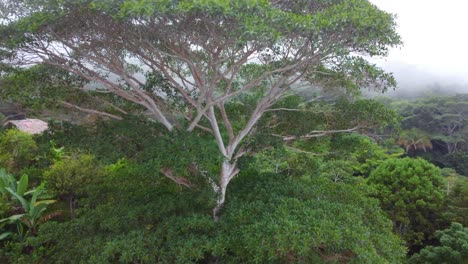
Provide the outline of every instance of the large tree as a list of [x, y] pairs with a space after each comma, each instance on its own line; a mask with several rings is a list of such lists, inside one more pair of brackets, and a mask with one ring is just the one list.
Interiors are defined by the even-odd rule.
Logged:
[[[160, 123], [169, 130], [202, 130], [212, 134], [224, 159], [219, 177], [213, 186], [218, 198], [213, 212], [215, 220], [224, 203], [227, 186], [238, 171], [237, 160], [248, 152], [247, 144], [257, 123], [268, 109], [299, 86], [312, 87], [365, 87], [384, 90], [395, 84], [392, 77], [368, 62], [365, 58], [386, 55], [389, 48], [400, 44], [393, 16], [380, 10], [366, 0], [301, 0], [297, 1], [275, 0], [140, 0], [108, 0], [104, 1], [82, 0], [69, 0], [55, 1], [1, 0], [1, 20], [3, 24], [0, 29], [1, 54], [12, 63], [24, 64], [45, 63], [59, 67], [92, 82], [102, 84], [102, 92], [110, 92], [144, 107], [151, 114], [151, 118]], [[247, 118], [241, 118], [228, 108], [237, 101], [244, 100], [246, 96], [253, 99], [246, 108], [250, 110]], [[330, 133], [327, 131], [313, 130], [306, 134], [308, 138]], [[354, 127], [343, 131], [359, 129]]]

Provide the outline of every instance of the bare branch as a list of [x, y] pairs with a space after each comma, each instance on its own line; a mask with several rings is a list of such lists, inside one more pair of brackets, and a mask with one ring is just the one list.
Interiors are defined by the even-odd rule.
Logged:
[[315, 112], [315, 111], [304, 109], [300, 109], [284, 108], [273, 108], [265, 110], [265, 112], [282, 111], [299, 112]]
[[234, 138], [234, 132], [233, 128], [226, 111], [224, 104], [224, 102], [218, 104], [218, 108], [220, 109], [221, 115], [223, 119], [223, 122], [228, 132], [229, 136], [229, 140], [232, 141]]
[[59, 101], [61, 104], [69, 108], [73, 108], [83, 112], [94, 114], [107, 117], [118, 120], [122, 120], [123, 118], [119, 116], [118, 116], [108, 113], [92, 109], [85, 108], [72, 104], [68, 102], [63, 101]]
[[303, 136], [286, 136], [275, 134], [272, 135], [277, 137], [281, 137], [284, 141], [291, 141], [301, 139], [307, 139], [320, 137], [336, 133], [355, 133], [360, 127], [357, 126], [352, 128], [340, 130], [314, 130]]
[[160, 171], [162, 174], [176, 183], [180, 186], [182, 185], [189, 189], [190, 189], [194, 186], [190, 181], [188, 178], [174, 175], [173, 170], [169, 168], [165, 167], [163, 168], [161, 168]]

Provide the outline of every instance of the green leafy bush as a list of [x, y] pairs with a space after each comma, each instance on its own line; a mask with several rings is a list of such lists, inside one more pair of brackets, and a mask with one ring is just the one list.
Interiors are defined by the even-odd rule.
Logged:
[[84, 194], [84, 188], [92, 183], [100, 181], [104, 172], [102, 167], [98, 164], [93, 156], [85, 154], [79, 154], [73, 153], [68, 156], [64, 156], [52, 164], [49, 169], [45, 171], [43, 178], [48, 184], [49, 189], [58, 196], [67, 200], [69, 204], [71, 217], [74, 217], [76, 199], [80, 196]]
[[422, 249], [419, 253], [412, 256], [411, 259], [411, 263], [420, 264], [418, 263], [431, 264], [452, 264], [467, 263], [468, 259], [468, 228], [458, 223], [452, 223], [451, 227], [448, 229], [436, 232], [436, 238], [440, 241], [440, 245], [436, 246], [428, 246]]
[[37, 145], [33, 138], [30, 134], [13, 129], [11, 129], [6, 131], [0, 135], [0, 166], [12, 172], [17, 172], [26, 166], [31, 165], [35, 157], [36, 157]]
[[380, 200], [382, 208], [394, 223], [394, 231], [399, 234], [412, 246], [420, 244], [438, 229], [436, 222], [437, 218], [437, 214], [442, 208], [445, 198], [445, 194], [444, 190], [446, 185], [439, 169], [430, 163], [422, 159], [402, 158], [404, 159], [389, 159], [385, 161], [374, 170], [368, 178], [368, 182], [375, 190], [374, 196]]

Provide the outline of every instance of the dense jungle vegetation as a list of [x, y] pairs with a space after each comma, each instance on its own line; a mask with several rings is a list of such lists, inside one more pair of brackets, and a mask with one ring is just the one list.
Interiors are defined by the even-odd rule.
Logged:
[[[466, 260], [468, 195], [466, 132], [466, 95], [424, 98], [409, 101], [357, 99], [352, 105], [336, 99], [322, 102], [327, 114], [332, 110], [357, 119], [357, 112], [364, 114], [367, 108], [379, 109], [384, 118], [378, 122], [382, 127], [366, 135], [355, 133], [340, 133], [288, 143], [268, 135], [266, 131], [255, 141], [259, 150], [240, 161], [241, 173], [234, 179], [220, 222], [214, 222], [210, 215], [216, 198], [210, 186], [210, 173], [216, 174], [218, 157], [215, 142], [201, 133], [195, 135], [181, 132], [176, 137], [157, 124], [137, 116], [130, 115], [121, 120], [112, 120], [59, 108], [54, 112], [76, 121], [51, 119], [49, 128], [44, 134], [33, 136], [13, 129], [2, 131], [0, 138], [1, 194], [2, 262], [23, 263], [155, 263], [215, 263], [320, 263], [324, 262], [379, 263], [403, 263], [409, 258], [409, 263], [461, 263]], [[321, 114], [287, 112], [271, 114], [258, 130], [269, 130], [272, 121], [293, 131], [298, 121], [321, 122], [327, 118]], [[34, 79], [35, 71], [44, 71], [43, 65], [27, 70], [13, 71], [1, 79], [12, 87], [16, 83]], [[182, 181], [174, 181], [163, 174], [160, 168], [174, 168]], [[300, 97], [288, 97], [280, 106], [296, 105], [305, 100]], [[42, 112], [25, 101], [20, 104], [33, 116]], [[448, 128], [458, 126], [450, 136]], [[44, 89], [52, 80], [45, 78]]]
[[466, 263], [468, 259], [468, 94], [420, 97], [409, 100], [386, 98], [369, 99], [361, 94], [362, 87], [381, 92], [396, 86], [394, 78], [360, 56], [385, 56], [390, 48], [401, 44], [393, 17], [364, 0], [282, 1], [253, 0], [231, 1], [89, 1], [0, 1], [3, 23], [0, 27], [0, 110], [2, 123], [26, 117], [47, 120], [49, 125], [45, 132], [33, 135], [13, 128], [1, 127], [0, 135], [0, 263]]

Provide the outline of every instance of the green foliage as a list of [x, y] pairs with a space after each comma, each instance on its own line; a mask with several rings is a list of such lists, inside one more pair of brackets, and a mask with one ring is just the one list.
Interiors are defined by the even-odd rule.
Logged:
[[444, 156], [440, 159], [442, 163], [446, 166], [453, 168], [460, 174], [466, 176], [468, 176], [468, 163], [466, 162], [468, 159], [468, 151], [457, 151], [459, 152], [452, 153]]
[[378, 198], [381, 202], [381, 207], [387, 214], [394, 224], [394, 231], [407, 241], [410, 246], [419, 245], [426, 239], [430, 237], [437, 228], [435, 217], [442, 207], [445, 199], [444, 189], [445, 185], [444, 179], [440, 176], [440, 169], [425, 160], [419, 159], [404, 158], [402, 159], [388, 159], [372, 171], [368, 179], [368, 184], [375, 189], [374, 196]]
[[[12, 198], [15, 201], [20, 204], [23, 213], [11, 215], [8, 217], [0, 220], [0, 223], [6, 222], [10, 224], [15, 224], [17, 227], [19, 240], [23, 240], [30, 235], [36, 235], [37, 227], [41, 224], [47, 221], [59, 213], [45, 214], [48, 205], [55, 202], [54, 200], [48, 200], [40, 199], [45, 193], [44, 185], [41, 185], [34, 189], [21, 194], [20, 184], [16, 191], [7, 186], [6, 190], [11, 194]], [[30, 199], [25, 197], [31, 195]]]
[[432, 149], [432, 145], [431, 138], [430, 134], [427, 133], [416, 128], [411, 128], [413, 129], [402, 131], [397, 141], [397, 143], [405, 148], [407, 153], [410, 153], [410, 151], [415, 151], [422, 150], [426, 152], [427, 150]]
[[1, 168], [0, 171], [0, 193], [2, 196], [2, 198], [7, 198], [8, 195], [9, 197], [9, 193], [6, 188], [10, 187], [11, 189], [16, 190], [17, 183], [15, 177], [11, 174], [8, 173], [5, 169]]
[[375, 89], [384, 93], [388, 88], [396, 86], [396, 81], [391, 74], [387, 73], [373, 64], [366, 61], [362, 57], [348, 56], [346, 61], [331, 68], [323, 66], [319, 67], [319, 73], [310, 77], [314, 82], [320, 84], [328, 92], [332, 91], [334, 92], [343, 93], [349, 96], [355, 96], [360, 94], [360, 89], [363, 87], [374, 88], [380, 88], [374, 86], [371, 80], [381, 79], [383, 82], [381, 89]]
[[[376, 201], [365, 197], [366, 190], [365, 186], [337, 185], [327, 179], [317, 178], [306, 180], [294, 180], [283, 176], [268, 174], [253, 182], [251, 177], [242, 178], [233, 186], [231, 202], [227, 206], [224, 221], [230, 222], [228, 226], [234, 226], [237, 231], [228, 238], [236, 258], [226, 258], [236, 263], [242, 262], [265, 263], [312, 263], [330, 261], [349, 261], [353, 263], [369, 263], [384, 262], [395, 263], [402, 259], [403, 252], [397, 238], [389, 232], [390, 228], [389, 222], [382, 214]], [[380, 244], [382, 240], [377, 237], [389, 235], [388, 245]], [[355, 241], [363, 242], [358, 245]]]
[[[401, 263], [405, 253], [400, 240], [391, 233], [391, 225], [379, 208], [376, 200], [367, 197], [368, 190], [361, 182], [344, 180], [334, 183], [329, 173], [335, 169], [344, 175], [355, 169], [344, 159], [327, 160], [327, 156], [316, 156], [286, 148], [275, 148], [258, 154], [249, 166], [249, 173], [239, 176], [230, 187], [228, 202], [219, 223], [213, 223], [210, 214], [215, 201], [209, 179], [219, 171], [215, 165], [219, 161], [215, 143], [203, 134], [193, 135], [178, 132], [177, 137], [146, 121], [135, 118], [121, 121], [101, 122], [88, 128], [66, 124], [52, 124], [51, 130], [38, 138], [38, 145], [51, 165], [44, 174], [51, 189], [60, 194], [75, 190], [85, 193], [80, 199], [75, 218], [66, 222], [49, 222], [40, 225], [38, 236], [28, 238], [27, 246], [34, 250], [32, 256], [23, 253], [24, 262], [41, 262], [68, 263], [71, 254], [77, 262], [100, 263], [207, 263], [211, 262], [234, 263], [318, 263], [328, 261], [349, 261], [353, 263]], [[166, 166], [173, 168], [177, 175], [187, 177], [194, 185], [193, 189], [180, 188], [172, 181], [158, 173], [159, 169]], [[331, 138], [324, 138], [299, 145], [322, 154], [328, 151]], [[101, 162], [109, 164], [103, 173], [91, 155], [71, 155], [60, 148], [80, 149], [95, 156]], [[89, 175], [105, 173], [99, 182], [89, 179]], [[264, 173], [259, 176], [256, 170], [266, 172], [276, 171], [293, 177]], [[198, 164], [197, 172], [190, 171], [190, 164]], [[271, 164], [280, 160], [277, 171]], [[85, 183], [77, 181], [83, 175]]]
[[34, 66], [26, 68], [17, 68], [9, 70], [5, 75], [0, 77], [0, 99], [16, 103], [35, 112], [45, 109], [56, 109], [60, 100], [67, 100], [80, 96], [80, 92], [72, 87], [79, 87], [84, 85], [83, 80], [64, 71], [43, 64], [39, 64]]
[[437, 264], [441, 263], [446, 264], [451, 264], [466, 263], [468, 260], [468, 228], [458, 223], [452, 223], [451, 227], [448, 229], [436, 232], [436, 236], [440, 242], [440, 245], [436, 246], [428, 246], [422, 249], [419, 253], [412, 256], [411, 259], [411, 263], [420, 264], [418, 263], [433, 264]]
[[[399, 121], [399, 117], [397, 113], [383, 104], [377, 101], [362, 99], [349, 100], [345, 98], [341, 97], [335, 100], [326, 99], [322, 100], [312, 98], [310, 102], [299, 96], [288, 96], [276, 104], [265, 116], [262, 122], [259, 126], [264, 127], [270, 131], [270, 134], [282, 135], [286, 131], [288, 135], [300, 137], [306, 135], [315, 130], [344, 130], [353, 128], [357, 131], [372, 133], [381, 132], [385, 129], [392, 128], [398, 128]], [[304, 94], [305, 98], [310, 95]]]
[[340, 114], [335, 116], [334, 122], [338, 124], [348, 124], [348, 128], [350, 123], [355, 126], [361, 127], [363, 129], [374, 129], [374, 132], [381, 132], [388, 127], [396, 129], [399, 127], [400, 122], [400, 118], [396, 112], [379, 101], [366, 99], [359, 99], [354, 101], [342, 100], [338, 101], [336, 108], [337, 108]]
[[353, 177], [354, 172], [353, 167], [354, 163], [350, 161], [346, 160], [334, 160], [332, 159], [325, 162], [320, 169], [321, 172], [320, 176], [328, 179], [333, 182], [338, 183], [353, 183], [358, 179]]
[[[7, 188], [17, 191], [17, 182], [14, 176], [8, 173], [5, 169], [1, 168], [0, 171], [0, 220], [7, 216], [11, 209], [12, 205], [11, 197], [10, 193]], [[0, 235], [0, 241], [7, 237], [12, 233], [9, 232], [5, 232]], [[22, 180], [22, 187], [24, 184], [24, 182], [27, 182], [27, 176], [23, 175]], [[5, 224], [5, 223], [0, 223], [0, 231]], [[23, 189], [23, 187], [20, 188]]]
[[[83, 198], [77, 211], [77, 218], [71, 221], [62, 223], [55, 223], [51, 222], [42, 227], [39, 238], [41, 244], [46, 241], [49, 246], [47, 259], [56, 263], [67, 263], [71, 253], [76, 261], [104, 263], [121, 262], [128, 263], [133, 262], [154, 263], [159, 255], [168, 260], [160, 262], [173, 262], [178, 257], [175, 252], [186, 250], [185, 254], [201, 249], [206, 241], [206, 236], [210, 235], [209, 229], [214, 224], [209, 213], [213, 204], [206, 202], [214, 200], [213, 194], [209, 187], [207, 182], [202, 179], [196, 183], [197, 189], [181, 189], [169, 179], [158, 175], [158, 168], [148, 164], [138, 165], [128, 161], [121, 161], [107, 169], [109, 174], [98, 184], [90, 184], [87, 189], [88, 196]], [[190, 222], [191, 217], [202, 217], [195, 214], [203, 214], [203, 226], [193, 228], [207, 228], [190, 235], [191, 227], [183, 224]], [[183, 263], [183, 259], [191, 259], [186, 255], [181, 255], [179, 263]], [[194, 245], [200, 245], [199, 249]]]
[[370, 138], [359, 134], [343, 134], [341, 135], [335, 135], [330, 148], [337, 151], [336, 153], [332, 153], [331, 157], [335, 159], [343, 159], [350, 162], [355, 172], [356, 173], [365, 177], [368, 177], [371, 172], [386, 160], [399, 157], [404, 153], [400, 148], [383, 147]]
[[68, 156], [65, 156], [61, 159], [53, 163], [47, 171], [45, 171], [43, 178], [47, 182], [49, 189], [58, 195], [78, 195], [82, 193], [84, 187], [95, 181], [99, 181], [103, 174], [103, 170], [96, 161], [93, 156], [85, 154], [78, 154], [72, 153]]
[[29, 165], [31, 165], [35, 157], [36, 157], [37, 145], [33, 138], [30, 134], [13, 129], [10, 129], [1, 134], [0, 135], [0, 167], [6, 168], [8, 170], [13, 172], [17, 172]]
[[466, 111], [468, 107], [467, 99], [468, 95], [464, 94], [460, 94], [455, 96], [437, 97], [431, 97], [418, 100], [408, 101], [397, 101], [392, 104], [403, 117], [402, 127], [406, 129], [416, 128], [425, 133], [431, 136], [431, 138], [444, 146], [444, 152], [449, 154], [466, 148], [467, 134], [463, 132], [467, 124]]
[[[49, 42], [53, 41], [54, 35], [44, 34], [46, 30], [52, 30], [56, 33], [71, 32], [78, 32], [80, 27], [87, 26], [86, 31], [100, 32], [100, 28], [82, 23], [89, 19], [104, 18], [111, 23], [122, 23], [127, 27], [136, 26], [135, 29], [145, 31], [151, 41], [160, 34], [166, 36], [157, 38], [171, 42], [179, 42], [184, 38], [193, 40], [204, 49], [196, 53], [200, 60], [210, 56], [211, 48], [205, 50], [206, 38], [222, 42], [227, 39], [235, 41], [228, 44], [235, 49], [246, 47], [252, 44], [261, 44], [260, 52], [270, 70], [290, 63], [289, 59], [281, 59], [281, 46], [293, 42], [297, 43], [296, 49], [306, 40], [313, 44], [312, 49], [327, 47], [325, 51], [335, 53], [339, 59], [338, 66], [333, 71], [338, 72], [362, 86], [378, 86], [383, 90], [396, 84], [393, 77], [361, 58], [348, 55], [354, 52], [376, 56], [386, 55], [390, 47], [402, 44], [395, 30], [396, 25], [393, 16], [379, 9], [365, 0], [324, 0], [311, 2], [299, 1], [286, 1], [274, 2], [263, 0], [221, 1], [176, 1], [172, 0], [118, 1], [113, 0], [99, 1], [86, 0], [42, 1], [13, 0], [14, 4], [6, 5], [3, 12], [4, 17], [7, 21], [13, 13], [17, 19], [4, 24], [0, 29], [1, 43], [6, 51], [15, 51], [15, 48], [24, 48], [38, 39], [24, 36], [35, 36]], [[146, 23], [137, 25], [129, 23], [135, 19], [155, 22], [153, 17], [163, 17], [176, 23], [165, 23], [161, 26], [140, 27]], [[329, 39], [330, 35], [339, 36], [347, 41], [339, 42], [330, 50]], [[215, 37], [205, 30], [206, 26], [217, 30]], [[111, 35], [117, 33], [106, 29], [99, 34]], [[98, 43], [105, 48], [109, 48], [101, 38]], [[127, 55], [133, 52], [129, 49]], [[187, 30], [175, 30], [182, 28]]]
[[453, 180], [452, 184], [448, 190], [448, 194], [446, 204], [446, 208], [443, 213], [445, 219], [450, 222], [457, 222], [467, 227], [468, 223], [468, 178], [463, 176], [456, 176]]
[[17, 183], [13, 176], [9, 174], [2, 168], [0, 171], [0, 198], [0, 241], [1, 245], [0, 250], [0, 261], [10, 263], [12, 259], [15, 259], [15, 263], [24, 263], [20, 260], [25, 259], [24, 255], [28, 248], [27, 239], [36, 234], [38, 226], [47, 221], [60, 214], [60, 212], [46, 213], [48, 205], [55, 202], [54, 200], [49, 200], [45, 193], [44, 185], [43, 184], [32, 190], [27, 191], [29, 183], [29, 179], [27, 175], [23, 175]]
[[[40, 226], [39, 236], [27, 239], [34, 251], [33, 256], [23, 256], [60, 263], [68, 262], [70, 254], [78, 261], [96, 263], [134, 262], [149, 263], [182, 263], [219, 261], [223, 263], [303, 263], [331, 261], [350, 261], [356, 263], [399, 263], [405, 252], [399, 241], [390, 231], [391, 227], [375, 200], [366, 197], [367, 189], [357, 181], [349, 181], [347, 174], [354, 170], [354, 161], [343, 159], [327, 160], [328, 156], [317, 156], [286, 148], [274, 148], [258, 154], [254, 159], [254, 165], [249, 165], [249, 175], [243, 174], [232, 186], [232, 191], [220, 222], [215, 224], [210, 216], [214, 201], [209, 178], [219, 172], [216, 164], [220, 161], [214, 142], [204, 134], [168, 133], [159, 126], [137, 118], [120, 121], [100, 122], [94, 127], [84, 127], [61, 123], [52, 124], [48, 132], [38, 137], [38, 144], [50, 166], [43, 175], [52, 191], [65, 196], [69, 190], [87, 194], [80, 198], [75, 219], [64, 223], [50, 222]], [[191, 189], [180, 188], [170, 180], [157, 172], [165, 166], [174, 168], [175, 174], [189, 178], [195, 187]], [[335, 142], [330, 138], [322, 138], [294, 145], [325, 154]], [[357, 153], [362, 150], [356, 142], [366, 142], [375, 153], [368, 157], [389, 157], [373, 141], [349, 134], [348, 143], [356, 143], [352, 150]], [[104, 172], [95, 167], [97, 163], [90, 155], [71, 155], [63, 151], [62, 147], [81, 150], [96, 156], [98, 161], [109, 164]], [[347, 175], [337, 185], [329, 175], [334, 169]], [[97, 172], [106, 174], [99, 183], [88, 177]], [[257, 171], [268, 172], [280, 172], [292, 178], [274, 174], [259, 175]], [[198, 164], [197, 172], [190, 171], [190, 164]], [[279, 160], [278, 168], [271, 165]], [[312, 177], [322, 172], [321, 178]], [[86, 178], [80, 183], [81, 176]]]
[[208, 171], [210, 176], [216, 175], [219, 171], [218, 165], [222, 160], [214, 140], [205, 133], [189, 133], [181, 131], [169, 132], [153, 122], [136, 117], [132, 117], [121, 121], [99, 122], [88, 128], [67, 123], [59, 123], [51, 124], [50, 130], [38, 139], [39, 144], [45, 149], [50, 149], [53, 141], [56, 148], [65, 146], [71, 149], [80, 149], [95, 156], [97, 160], [107, 164], [114, 163], [123, 158], [134, 161], [148, 163], [148, 166], [165, 167], [173, 168], [179, 174], [186, 175], [190, 174], [189, 167], [196, 163], [201, 171]]
[[294, 177], [310, 176], [309, 175], [320, 167], [320, 159], [312, 155], [296, 151], [294, 149], [280, 148], [273, 148], [257, 153], [253, 159], [250, 159], [246, 169], [254, 173], [260, 172], [261, 173], [282, 173]]
[[[254, 0], [228, 1], [211, 0], [191, 1], [111, 1], [28, 1], [14, 0], [14, 4], [5, 6], [4, 22], [0, 27], [0, 47], [12, 53], [12, 57], [25, 53], [48, 58], [43, 61], [103, 85], [103, 90], [138, 104], [150, 113], [151, 118], [161, 123], [169, 132], [157, 132], [160, 139], [144, 151], [135, 151], [146, 154], [141, 159], [153, 158], [147, 162], [157, 169], [173, 168], [178, 175], [188, 174], [192, 164], [200, 174], [208, 178], [219, 173], [220, 161], [230, 162], [233, 168], [216, 182], [220, 188], [218, 208], [222, 206], [226, 187], [232, 175], [237, 173], [237, 159], [245, 153], [253, 136], [256, 123], [271, 106], [290, 91], [294, 84], [305, 84], [312, 88], [318, 84], [313, 81], [318, 68], [327, 67], [344, 79], [345, 88], [352, 90], [362, 85], [380, 90], [396, 85], [393, 77], [362, 58], [350, 55], [375, 56], [386, 55], [390, 47], [400, 45], [400, 39], [395, 30], [396, 25], [393, 16], [379, 9], [366, 0], [325, 0], [310, 2]], [[365, 100], [357, 100], [347, 104], [337, 103], [356, 119], [335, 118], [331, 115], [321, 114], [314, 117], [319, 125], [313, 129], [329, 129], [324, 121], [331, 120], [333, 128], [356, 126], [362, 129], [381, 125], [382, 118], [387, 119], [387, 111], [377, 103]], [[236, 114], [231, 124], [224, 108], [229, 102], [247, 105], [253, 110], [248, 114]], [[145, 74], [149, 81], [137, 74], [145, 73], [142, 65], [163, 72], [162, 78]], [[73, 54], [67, 54], [55, 48], [57, 44]], [[154, 90], [153, 81], [161, 82], [162, 86]], [[328, 134], [319, 130], [318, 135], [306, 135], [310, 137]], [[224, 125], [226, 131], [219, 131], [219, 125]], [[198, 128], [213, 133], [199, 133]], [[95, 144], [90, 148], [99, 148], [99, 144]], [[143, 93], [142, 88], [153, 93]], [[174, 93], [179, 96], [174, 103]], [[162, 92], [169, 89], [175, 93]], [[186, 131], [188, 121], [192, 124]], [[259, 143], [258, 137], [252, 141]], [[195, 126], [197, 132], [191, 133]], [[171, 85], [165, 85], [168, 79]]]
[[33, 239], [34, 246], [47, 245], [49, 250], [41, 252], [42, 258], [55, 263], [66, 263], [72, 254], [76, 262], [113, 263], [209, 263], [215, 261], [223, 263], [304, 263], [347, 260], [351, 263], [399, 263], [403, 260], [405, 252], [400, 240], [391, 233], [391, 225], [379, 208], [377, 201], [366, 197], [366, 186], [335, 185], [327, 180], [319, 179], [304, 181], [275, 174], [253, 175], [242, 175], [232, 184], [224, 214], [218, 223], [213, 222], [210, 215], [212, 204], [205, 202], [213, 196], [207, 182], [199, 181], [195, 189], [179, 189], [170, 181], [153, 175], [154, 169], [122, 161], [102, 184], [89, 186], [90, 196], [84, 201], [83, 206], [78, 212], [78, 218], [65, 223], [49, 222], [41, 227], [39, 236]]
[[29, 177], [25, 174], [21, 176], [19, 181], [16, 181], [15, 177], [7, 172], [6, 171], [5, 169], [0, 169], [0, 195], [1, 193], [3, 198], [7, 199], [10, 194], [11, 190], [21, 196], [23, 196], [25, 193], [28, 187], [29, 181]]
[[378, 144], [370, 138], [363, 135], [352, 133], [354, 134], [338, 134], [331, 137], [325, 137], [297, 142], [291, 146], [276, 147], [262, 151], [256, 154], [251, 161], [247, 169], [267, 173], [284, 173], [291, 176], [301, 177], [315, 175], [319, 174], [332, 180], [351, 182], [354, 181], [353, 175], [368, 177], [371, 171], [373, 170], [386, 160], [399, 157], [403, 154], [403, 150], [395, 145], [393, 148], [387, 148]]
[[[333, 31], [343, 31], [349, 28], [355, 28], [354, 41], [363, 43], [363, 50], [377, 54], [385, 53], [384, 44], [399, 44], [399, 39], [394, 30], [394, 24], [392, 16], [380, 11], [366, 1], [357, 0], [349, 1], [319, 1], [315, 4], [292, 1], [285, 1], [274, 3], [262, 0], [222, 1], [169, 1], [154, 0], [150, 1], [90, 1], [90, 6], [98, 11], [103, 11], [121, 19], [130, 19], [136, 17], [149, 17], [160, 15], [190, 15], [194, 16], [202, 14], [215, 18], [224, 17], [237, 22], [228, 34], [232, 34], [239, 37], [239, 41], [250, 40], [254, 37], [260, 40], [275, 40], [288, 37], [294, 32], [305, 34], [318, 34]], [[375, 37], [379, 35], [386, 36], [377, 41]]]
[[[11, 202], [7, 200], [7, 198], [3, 197], [0, 197], [0, 218], [2, 218], [2, 219], [6, 217], [10, 211], [11, 207]], [[2, 227], [2, 225], [0, 225], [0, 230]]]
[[74, 149], [83, 150], [94, 155], [97, 159], [108, 163], [112, 163], [124, 157], [131, 159], [135, 158], [141, 161], [144, 156], [148, 161], [149, 157], [142, 155], [137, 157], [140, 153], [146, 149], [145, 146], [150, 146], [150, 142], [159, 134], [159, 128], [151, 123], [138, 118], [130, 118], [122, 121], [99, 122], [93, 127], [88, 127], [76, 125], [66, 122], [60, 122], [50, 123], [50, 130], [38, 137], [38, 144], [47, 151], [53, 148], [67, 147], [65, 149]]
[[[70, 109], [75, 110], [73, 106], [79, 105], [79, 107], [87, 109], [93, 109], [111, 114], [122, 115], [122, 111], [139, 109], [134, 106], [129, 106], [128, 102], [122, 102], [122, 100], [111, 94], [103, 94], [95, 91], [94, 86], [90, 84], [82, 78], [66, 71], [46, 64], [38, 64], [31, 67], [21, 68], [11, 68], [2, 76], [0, 76], [0, 99], [9, 102], [13, 102], [29, 112], [29, 114], [51, 117], [61, 120], [66, 119], [80, 122], [90, 122], [84, 118], [84, 114], [70, 111]], [[81, 89], [85, 87], [90, 90]]]
[[56, 160], [44, 173], [43, 178], [47, 183], [52, 192], [59, 197], [68, 201], [71, 218], [75, 217], [76, 200], [85, 194], [85, 187], [93, 183], [101, 181], [104, 171], [102, 167], [98, 164], [93, 156], [85, 154], [70, 153], [69, 156], [59, 154], [60, 159]]
[[454, 168], [460, 175], [468, 175], [468, 168], [466, 163], [468, 142], [466, 130], [467, 120], [466, 114], [468, 109], [467, 98], [468, 94], [459, 94], [454, 96], [427, 97], [419, 99], [394, 101], [390, 104], [395, 110], [399, 112], [403, 119], [401, 125], [404, 130], [397, 143], [407, 148], [408, 155], [421, 157], [428, 160], [441, 167], [447, 167]]

